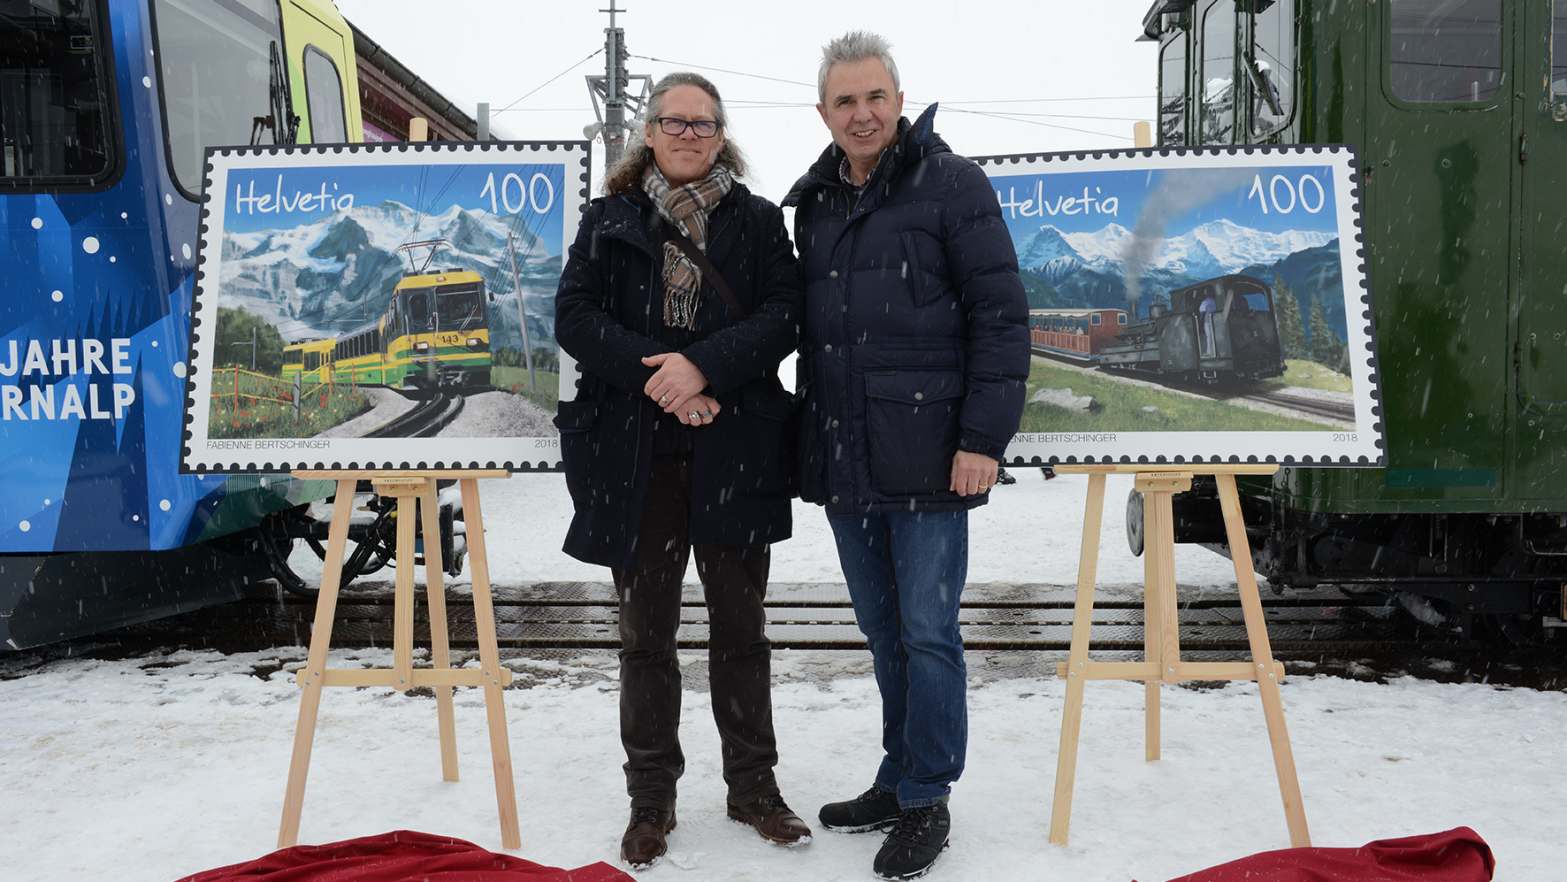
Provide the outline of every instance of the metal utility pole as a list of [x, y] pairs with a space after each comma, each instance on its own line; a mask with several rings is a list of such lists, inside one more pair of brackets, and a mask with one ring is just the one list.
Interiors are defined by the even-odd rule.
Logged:
[[526, 319], [523, 288], [522, 288], [513, 245], [514, 234], [508, 233], [507, 248], [517, 301], [523, 353], [529, 376], [529, 390], [537, 393], [537, 386]]
[[[623, 157], [628, 133], [635, 128], [635, 123], [642, 115], [652, 85], [650, 76], [629, 74], [627, 67], [628, 53], [623, 29], [617, 26], [616, 16], [627, 11], [617, 8], [618, 0], [610, 0], [610, 8], [598, 10], [610, 14], [610, 26], [605, 29], [605, 75], [586, 77], [598, 122], [585, 127], [584, 132], [587, 137], [602, 135], [605, 145], [606, 169], [613, 167]], [[634, 81], [642, 86], [636, 95], [631, 94], [630, 87]]]

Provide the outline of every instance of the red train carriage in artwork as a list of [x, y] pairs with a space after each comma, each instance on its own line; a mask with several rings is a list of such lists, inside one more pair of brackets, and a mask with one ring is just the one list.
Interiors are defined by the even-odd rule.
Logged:
[[1099, 309], [1031, 309], [1029, 319], [1031, 347], [1039, 353], [1091, 363], [1104, 348], [1114, 342], [1118, 334], [1127, 326], [1128, 318], [1125, 309], [1103, 308]]

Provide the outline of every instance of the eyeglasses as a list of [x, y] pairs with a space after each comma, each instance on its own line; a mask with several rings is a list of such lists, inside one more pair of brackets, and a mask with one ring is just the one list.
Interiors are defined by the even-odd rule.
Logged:
[[657, 117], [655, 120], [664, 134], [674, 137], [679, 137], [689, 128], [700, 138], [712, 138], [718, 133], [719, 124], [713, 120], [689, 120], [673, 117]]

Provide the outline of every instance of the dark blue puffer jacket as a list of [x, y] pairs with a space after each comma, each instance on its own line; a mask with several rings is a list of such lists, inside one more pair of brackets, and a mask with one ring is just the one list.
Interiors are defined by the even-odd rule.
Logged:
[[830, 147], [783, 201], [795, 209], [795, 243], [802, 256], [806, 301], [797, 389], [805, 394], [800, 444], [802, 496], [837, 514], [868, 511], [953, 510], [983, 505], [986, 496], [960, 497], [948, 491], [952, 459], [959, 448], [1001, 459], [1021, 417], [1030, 362], [1026, 299], [1013, 246], [990, 181], [975, 163], [954, 154], [933, 130], [934, 104], [913, 123], [900, 119], [900, 134], [859, 194], [840, 180], [841, 150]]

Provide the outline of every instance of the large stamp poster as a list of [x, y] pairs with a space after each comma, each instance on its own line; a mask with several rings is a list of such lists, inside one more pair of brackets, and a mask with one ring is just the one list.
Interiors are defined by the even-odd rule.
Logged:
[[1015, 247], [1028, 299], [1032, 360], [1023, 423], [1007, 455], [1012, 462], [1262, 462], [1347, 466], [1381, 466], [1384, 456], [1370, 301], [1362, 257], [1355, 157], [1347, 147], [1174, 149], [978, 158], [993, 184]]
[[281, 471], [299, 468], [553, 468], [558, 462], [558, 442], [552, 420], [557, 400], [575, 389], [575, 371], [554, 340], [554, 298], [566, 252], [587, 203], [589, 147], [585, 142], [310, 146], [209, 150], [189, 374], [184, 468], [193, 471]]

